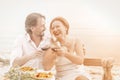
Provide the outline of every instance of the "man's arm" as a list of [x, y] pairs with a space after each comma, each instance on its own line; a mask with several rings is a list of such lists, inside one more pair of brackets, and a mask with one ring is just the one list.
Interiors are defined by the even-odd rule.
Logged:
[[[22, 45], [23, 47], [23, 42], [24, 38], [20, 36], [20, 37], [16, 39], [14, 45], [10, 58], [10, 64], [11, 68], [13, 66], [18, 66], [16, 65], [20, 66], [24, 65], [26, 62], [33, 58], [37, 55], [39, 54], [30, 53], [32, 54], [28, 55], [24, 55], [23, 57], [24, 52], [23, 54], [23, 49]], [[38, 51], [38, 53], [39, 53], [39, 52]]]
[[23, 40], [22, 42], [22, 37], [18, 37], [15, 41], [13, 47], [10, 58], [10, 65], [11, 67], [17, 65], [18, 65], [20, 64], [17, 64], [16, 59], [17, 58], [22, 56], [23, 55], [22, 44]]
[[21, 57], [16, 57], [13, 61], [12, 65], [15, 66], [17, 65], [22, 66], [23, 65], [31, 59], [32, 59], [32, 56], [30, 55], [26, 55]]
[[37, 51], [35, 52], [34, 52], [28, 55], [25, 55], [21, 57], [16, 57], [14, 61], [13, 62], [13, 66], [17, 65], [21, 66], [28, 62], [30, 60], [42, 55], [43, 54], [45, 53], [42, 51]]

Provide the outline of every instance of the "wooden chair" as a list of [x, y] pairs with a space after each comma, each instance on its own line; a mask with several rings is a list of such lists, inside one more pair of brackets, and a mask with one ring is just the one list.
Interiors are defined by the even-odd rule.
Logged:
[[[103, 73], [102, 80], [113, 80], [113, 76], [112, 75], [111, 70], [113, 66], [114, 59], [112, 58], [103, 59], [101, 58], [85, 58], [84, 61], [84, 65], [87, 66], [101, 66], [103, 69], [104, 75]], [[85, 56], [86, 50], [84, 44], [83, 45], [83, 50]]]
[[84, 61], [84, 65], [87, 66], [99, 66], [103, 67], [103, 69], [104, 73], [102, 77], [102, 80], [112, 80], [113, 79], [112, 75], [111, 70], [113, 66], [113, 61], [115, 61], [111, 58], [104, 59], [92, 58], [85, 58]]

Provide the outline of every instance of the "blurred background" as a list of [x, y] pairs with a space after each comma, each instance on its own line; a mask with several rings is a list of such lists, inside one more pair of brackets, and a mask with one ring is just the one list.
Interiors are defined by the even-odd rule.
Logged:
[[47, 28], [49, 28], [49, 24], [52, 19], [57, 16], [61, 16], [67, 19], [70, 24], [70, 35], [73, 36], [79, 37], [84, 44], [85, 46], [86, 52], [86, 56], [89, 57], [95, 57], [102, 58], [111, 57], [115, 58], [116, 62], [116, 64], [119, 64], [120, 62], [120, 57], [119, 59], [120, 53], [120, 4], [120, 0], [0, 0], [0, 51], [1, 55], [0, 56], [8, 57], [10, 56], [3, 56], [5, 55], [4, 53], [10, 52], [12, 48], [13, 43], [17, 36], [25, 33], [24, 25], [25, 19], [27, 15], [33, 12], [37, 12], [42, 14], [46, 16], [46, 24]]

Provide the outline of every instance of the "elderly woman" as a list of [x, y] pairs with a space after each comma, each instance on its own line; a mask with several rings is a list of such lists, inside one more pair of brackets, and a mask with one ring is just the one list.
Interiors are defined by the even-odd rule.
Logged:
[[45, 70], [50, 70], [55, 64], [56, 72], [56, 79], [59, 80], [90, 80], [89, 75], [82, 69], [81, 69], [84, 59], [83, 47], [82, 44], [79, 39], [71, 37], [68, 36], [69, 26], [68, 22], [62, 17], [57, 17], [53, 19], [50, 24], [50, 32], [52, 37], [51, 42], [51, 47], [46, 54], [43, 59], [44, 59], [43, 61], [43, 65]]

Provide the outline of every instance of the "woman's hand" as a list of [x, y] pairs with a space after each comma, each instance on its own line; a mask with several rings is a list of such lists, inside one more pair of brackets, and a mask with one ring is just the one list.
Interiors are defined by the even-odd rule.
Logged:
[[54, 49], [55, 54], [58, 56], [64, 56], [68, 51], [66, 47], [60, 47], [62, 48], [58, 48]]

